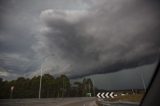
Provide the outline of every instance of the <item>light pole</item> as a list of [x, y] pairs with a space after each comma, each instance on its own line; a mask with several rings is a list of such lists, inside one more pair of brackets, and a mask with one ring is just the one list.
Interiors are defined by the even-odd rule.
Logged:
[[138, 75], [139, 73], [140, 79], [143, 85], [143, 89], [146, 91], [146, 86], [143, 74], [143, 72], [139, 72]]
[[[43, 61], [41, 65], [40, 73], [41, 72], [40, 78], [39, 91], [39, 96], [38, 96], [40, 100], [41, 96], [41, 89], [42, 83], [42, 79], [43, 75], [42, 77], [43, 66], [43, 62], [46, 62], [45, 61], [47, 58], [48, 57], [52, 55], [47, 55], [49, 56], [45, 56], [43, 59]], [[53, 54], [52, 56], [54, 56]]]
[[144, 79], [143, 73], [141, 73], [141, 78], [143, 85], [145, 92], [146, 90], [146, 85]]
[[93, 93], [95, 97], [95, 83], [93, 79], [92, 78], [93, 86]]
[[42, 68], [43, 64], [42, 62], [41, 69], [41, 73], [40, 78], [39, 91], [39, 100], [41, 97], [41, 91], [42, 79]]

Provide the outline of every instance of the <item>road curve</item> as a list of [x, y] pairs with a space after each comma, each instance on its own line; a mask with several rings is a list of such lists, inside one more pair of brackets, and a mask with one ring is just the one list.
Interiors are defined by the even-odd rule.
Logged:
[[97, 106], [95, 102], [96, 99], [91, 97], [87, 97], [83, 98], [56, 98], [40, 99], [6, 99], [0, 100], [0, 106]]
[[85, 99], [74, 101], [69, 102], [71, 103], [65, 103], [63, 104], [64, 103], [60, 104], [56, 105], [58, 106], [97, 106], [94, 98], [90, 98], [92, 99], [86, 99], [85, 101]]

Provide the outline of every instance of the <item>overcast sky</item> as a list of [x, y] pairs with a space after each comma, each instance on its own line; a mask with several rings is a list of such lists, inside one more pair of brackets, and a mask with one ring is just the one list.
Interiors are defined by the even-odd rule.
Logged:
[[[56, 76], [59, 75], [64, 74], [71, 78], [77, 78], [99, 74], [105, 74], [115, 72], [122, 72], [119, 78], [123, 77], [122, 70], [128, 70], [128, 72], [138, 72], [130, 70], [137, 70], [137, 67], [147, 67], [155, 63], [160, 52], [160, 37], [159, 32], [160, 22], [159, 1], [157, 0], [1, 0], [0, 7], [0, 76], [7, 79], [13, 79], [22, 76], [29, 77], [40, 74], [40, 68], [43, 68], [44, 73], [49, 73]], [[141, 68], [144, 70], [148, 68]]]

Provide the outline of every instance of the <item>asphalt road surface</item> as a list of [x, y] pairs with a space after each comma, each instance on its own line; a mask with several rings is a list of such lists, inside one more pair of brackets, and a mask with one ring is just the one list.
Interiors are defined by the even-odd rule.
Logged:
[[[95, 102], [97, 99], [93, 97], [83, 97], [79, 98], [51, 98], [43, 99], [45, 98], [41, 99], [0, 99], [0, 106], [97, 106], [96, 102]], [[113, 103], [113, 102], [111, 103], [107, 102], [105, 103], [101, 101], [100, 103], [101, 103], [105, 106], [138, 106], [138, 105], [130, 103], [131, 104], [127, 103]]]
[[57, 98], [43, 99], [8, 99], [0, 100], [0, 106], [97, 106], [95, 102], [96, 99], [94, 98], [89, 97], [87, 98], [61, 98], [55, 99]]

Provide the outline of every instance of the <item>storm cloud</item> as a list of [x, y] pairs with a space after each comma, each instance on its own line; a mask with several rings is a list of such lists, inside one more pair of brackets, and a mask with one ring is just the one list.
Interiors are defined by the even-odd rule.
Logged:
[[0, 23], [1, 21], [0, 30], [0, 64], [1, 76], [8, 75], [21, 76], [27, 74], [32, 76], [39, 74], [40, 67], [43, 67], [44, 72], [54, 75], [58, 75], [65, 74], [71, 78], [76, 78], [95, 74], [110, 73], [154, 63], [158, 58], [160, 51], [160, 38], [159, 34], [160, 23], [159, 1], [157, 0], [85, 0], [64, 0], [44, 0], [46, 1], [40, 0], [27, 1], [19, 0], [13, 0], [3, 1], [0, 6]]
[[153, 2], [140, 0], [142, 1], [134, 0], [135, 1], [122, 0], [107, 0], [102, 3], [98, 3], [89, 9], [85, 11], [76, 11], [70, 10], [66, 11], [62, 10], [55, 10], [51, 9], [42, 11], [40, 16], [42, 23], [42, 28], [41, 33], [44, 38], [48, 51], [55, 54], [55, 56], [59, 57], [60, 61], [64, 61], [72, 66], [67, 70], [71, 71], [63, 71], [62, 73], [59, 71], [60, 74], [65, 74], [71, 77], [79, 77], [93, 74], [106, 73], [118, 71], [124, 69], [131, 68], [147, 64], [152, 63], [156, 60], [158, 55], [160, 51], [159, 34], [160, 33], [159, 29], [160, 25], [158, 8]]

